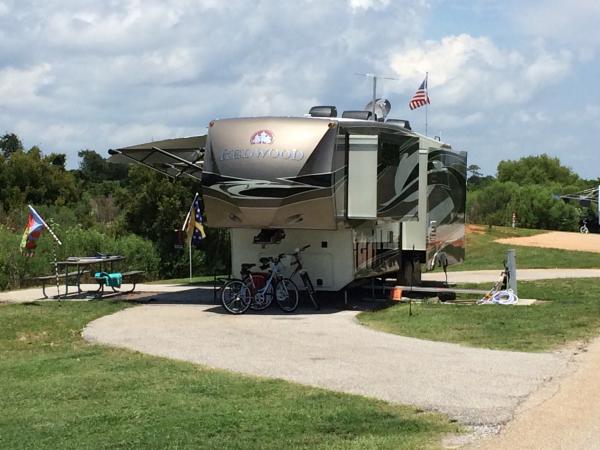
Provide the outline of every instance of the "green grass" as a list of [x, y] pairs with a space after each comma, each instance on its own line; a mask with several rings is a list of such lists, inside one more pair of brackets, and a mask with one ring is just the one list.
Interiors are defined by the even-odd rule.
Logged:
[[[431, 340], [458, 343], [478, 347], [525, 351], [545, 351], [555, 349], [568, 342], [592, 337], [600, 334], [600, 279], [558, 279], [519, 283], [519, 297], [530, 298], [549, 301], [546, 303], [528, 306], [472, 305], [447, 305], [435, 303], [426, 303], [412, 304], [412, 316], [409, 316], [409, 305], [399, 304], [379, 311], [360, 313], [359, 320], [364, 324], [380, 330], [401, 335]], [[487, 284], [478, 288], [490, 288]]]
[[524, 229], [494, 226], [491, 230], [486, 227], [483, 233], [473, 232], [467, 233], [465, 263], [450, 266], [448, 270], [466, 270], [501, 269], [508, 249], [516, 249], [517, 268], [600, 268], [600, 253], [585, 252], [543, 248], [518, 246], [496, 243], [495, 239], [529, 236], [546, 232], [541, 230]]
[[129, 351], [88, 344], [80, 338], [80, 330], [88, 321], [124, 308], [124, 304], [107, 302], [67, 302], [20, 305], [0, 305], [0, 448], [12, 449], [29, 448], [66, 449], [115, 448], [217, 448], [221, 449], [344, 448], [436, 448], [445, 433], [458, 431], [458, 426], [449, 422], [444, 416], [364, 398], [296, 385], [282, 381], [254, 378], [145, 355]]

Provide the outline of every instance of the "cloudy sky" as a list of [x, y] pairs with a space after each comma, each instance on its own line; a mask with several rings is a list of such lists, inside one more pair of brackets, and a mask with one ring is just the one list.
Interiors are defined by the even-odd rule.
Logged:
[[107, 149], [158, 139], [203, 134], [210, 119], [238, 116], [305, 114], [313, 104], [334, 104], [341, 110], [363, 108], [371, 97], [371, 81], [355, 73], [367, 72], [398, 79], [381, 81], [378, 93], [392, 101], [392, 117], [409, 119], [416, 131], [425, 132], [425, 109], [409, 110], [408, 101], [428, 71], [431, 102], [428, 112], [430, 135], [438, 135], [456, 148], [469, 151], [469, 163], [481, 166], [486, 174], [495, 174], [498, 161], [547, 152], [586, 178], [600, 178], [596, 142], [600, 127], [600, 3], [596, 0], [471, 0], [253, 0], [0, 0], [0, 133], [16, 132], [27, 147], [38, 144], [45, 153], [66, 152], [70, 169], [78, 166], [77, 151], [88, 148], [107, 156]]

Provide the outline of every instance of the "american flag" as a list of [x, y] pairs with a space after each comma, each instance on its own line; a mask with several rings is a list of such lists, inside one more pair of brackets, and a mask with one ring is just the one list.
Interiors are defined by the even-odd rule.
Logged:
[[410, 101], [409, 104], [410, 109], [412, 110], [430, 103], [430, 100], [427, 91], [427, 77], [426, 77]]

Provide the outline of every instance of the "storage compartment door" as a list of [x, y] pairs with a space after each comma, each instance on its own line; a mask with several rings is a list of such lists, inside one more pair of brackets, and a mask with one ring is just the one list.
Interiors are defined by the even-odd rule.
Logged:
[[348, 164], [348, 182], [347, 217], [350, 219], [370, 219], [375, 220], [377, 216], [377, 169], [378, 135], [349, 135], [349, 141]]

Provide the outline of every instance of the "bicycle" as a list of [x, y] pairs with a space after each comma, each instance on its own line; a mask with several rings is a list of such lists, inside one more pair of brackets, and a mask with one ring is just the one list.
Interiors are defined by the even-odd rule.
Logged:
[[582, 220], [582, 225], [580, 228], [580, 233], [584, 234], [588, 234], [589, 232], [589, 230], [587, 226], [587, 222], [588, 222], [587, 218]]
[[262, 287], [258, 287], [254, 277], [264, 274], [255, 274], [249, 270], [256, 264], [242, 264], [243, 279], [232, 280], [225, 285], [222, 292], [222, 305], [229, 312], [233, 314], [242, 314], [250, 308], [261, 311], [271, 305], [274, 296], [279, 307], [285, 312], [293, 312], [298, 306], [299, 295], [298, 290], [292, 280], [281, 276], [281, 260], [285, 255], [281, 254], [277, 257], [264, 257], [259, 259], [262, 264], [261, 269], [265, 269], [270, 267], [267, 279]]
[[293, 278], [297, 273], [302, 281], [308, 296], [310, 300], [314, 306], [317, 311], [321, 308], [315, 298], [316, 293], [309, 275], [308, 275], [307, 271], [303, 269], [303, 266], [300, 258], [300, 254], [310, 247], [310, 243], [301, 248], [295, 249], [294, 253], [288, 254], [296, 259], [290, 263], [290, 266], [297, 266], [290, 277]]

